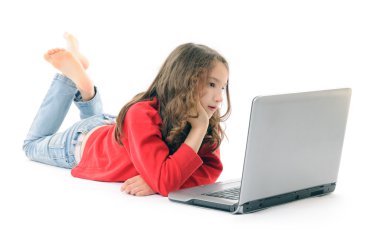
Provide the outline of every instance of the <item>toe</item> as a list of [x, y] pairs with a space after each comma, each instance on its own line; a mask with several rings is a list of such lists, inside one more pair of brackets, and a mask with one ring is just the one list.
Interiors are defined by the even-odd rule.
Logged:
[[71, 42], [75, 42], [75, 37], [71, 34], [67, 32], [64, 33], [64, 38], [69, 41]]
[[48, 52], [44, 54], [44, 59], [48, 61], [50, 61], [51, 58], [49, 52]]
[[57, 52], [57, 50], [59, 49], [55, 48], [50, 50], [47, 52], [51, 55]]
[[67, 32], [64, 33], [64, 38], [68, 39], [68, 38], [72, 36], [73, 35]]
[[60, 52], [65, 51], [65, 49], [60, 48], [57, 48], [53, 49], [51, 54], [59, 53]]

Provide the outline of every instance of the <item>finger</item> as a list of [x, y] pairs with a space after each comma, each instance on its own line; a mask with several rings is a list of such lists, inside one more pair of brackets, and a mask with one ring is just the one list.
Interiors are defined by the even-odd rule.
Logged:
[[134, 187], [133, 185], [129, 184], [130, 185], [126, 185], [123, 190], [125, 192], [129, 194]]
[[124, 191], [126, 187], [126, 182], [125, 182], [121, 185], [120, 190], [120, 191]]
[[122, 189], [121, 187], [121, 192], [129, 193], [129, 189], [128, 191], [127, 187], [123, 187]]
[[143, 190], [138, 192], [134, 195], [137, 196], [146, 196], [151, 194], [146, 193], [148, 192]]
[[128, 194], [132, 194], [132, 195], [134, 194], [143, 188], [143, 187], [140, 182], [141, 181], [138, 181], [134, 182], [130, 184], [126, 185], [124, 191], [128, 193]]
[[122, 184], [120, 189], [121, 191], [125, 191], [127, 187], [130, 183], [130, 181], [128, 180], [126, 181]]
[[136, 187], [135, 187], [131, 189], [129, 194], [134, 195], [135, 195], [140, 192], [143, 191], [143, 188], [140, 186]]
[[127, 184], [130, 184], [136, 182], [140, 177], [140, 175], [138, 175], [133, 177], [132, 177], [127, 180], [126, 179]]
[[131, 187], [131, 193], [134, 194], [135, 194], [141, 191], [146, 190], [149, 188], [145, 185], [147, 184], [139, 184], [135, 183], [133, 187], [132, 189]]
[[122, 191], [127, 193], [131, 193], [130, 192], [134, 187], [134, 185], [132, 184], [124, 184], [122, 188]]
[[134, 183], [140, 179], [140, 175], [138, 175], [133, 177], [132, 177], [125, 181], [121, 187], [121, 191], [125, 190], [125, 188], [129, 185]]
[[136, 196], [146, 196], [155, 194], [155, 192], [149, 188], [145, 189], [144, 189], [136, 193]]

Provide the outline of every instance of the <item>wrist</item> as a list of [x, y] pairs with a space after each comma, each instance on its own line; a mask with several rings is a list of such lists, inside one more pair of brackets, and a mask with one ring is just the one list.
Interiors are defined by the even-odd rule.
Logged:
[[196, 152], [198, 152], [199, 149], [203, 141], [204, 136], [206, 135], [207, 129], [208, 128], [201, 127], [197, 126], [199, 127], [192, 127], [187, 137], [184, 142]]
[[190, 131], [193, 131], [199, 133], [197, 134], [202, 134], [203, 132], [203, 137], [206, 133], [208, 128], [208, 125], [200, 125], [196, 126], [192, 126]]

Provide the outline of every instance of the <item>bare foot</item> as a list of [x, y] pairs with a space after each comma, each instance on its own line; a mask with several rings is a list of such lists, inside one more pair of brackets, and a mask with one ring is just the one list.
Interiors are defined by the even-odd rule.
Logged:
[[81, 93], [83, 100], [90, 100], [95, 94], [93, 82], [91, 80], [88, 76], [80, 60], [69, 51], [61, 48], [57, 48], [48, 51], [44, 56], [44, 58], [63, 74], [72, 80], [76, 85], [76, 86]]
[[79, 48], [79, 44], [77, 39], [71, 34], [67, 32], [64, 33], [64, 38], [66, 39], [67, 43], [67, 47], [70, 52], [72, 52], [73, 55], [78, 58], [82, 65], [84, 69], [87, 69], [89, 65], [89, 62], [87, 58], [80, 53]]

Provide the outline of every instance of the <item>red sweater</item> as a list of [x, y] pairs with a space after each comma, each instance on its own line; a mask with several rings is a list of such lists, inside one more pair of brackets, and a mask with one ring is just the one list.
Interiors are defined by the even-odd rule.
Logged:
[[208, 152], [205, 146], [201, 147], [198, 153], [194, 152], [189, 146], [183, 143], [174, 154], [169, 155], [169, 148], [163, 140], [160, 128], [162, 121], [158, 111], [158, 102], [156, 98], [151, 101], [146, 101], [140, 102], [131, 106], [126, 115], [123, 128], [124, 137], [122, 138], [123, 146], [119, 145], [113, 137], [115, 124], [101, 127], [94, 131], [87, 140], [80, 163], [76, 167], [72, 169], [71, 174], [75, 177], [99, 181], [116, 182], [123, 182], [128, 179], [137, 175], [141, 175], [151, 188], [162, 195], [167, 196], [169, 192], [182, 188], [191, 187], [215, 182], [222, 171], [222, 165], [219, 155], [219, 149], [213, 152]]

